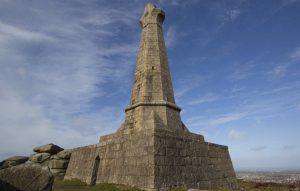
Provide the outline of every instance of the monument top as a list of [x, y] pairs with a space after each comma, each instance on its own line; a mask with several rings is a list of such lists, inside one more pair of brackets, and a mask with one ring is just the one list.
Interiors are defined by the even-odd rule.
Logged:
[[145, 7], [144, 12], [140, 20], [141, 27], [143, 28], [147, 26], [147, 25], [151, 23], [153, 24], [157, 24], [161, 26], [164, 20], [165, 16], [165, 15], [164, 11], [159, 8], [157, 8], [154, 4], [150, 3], [148, 3]]

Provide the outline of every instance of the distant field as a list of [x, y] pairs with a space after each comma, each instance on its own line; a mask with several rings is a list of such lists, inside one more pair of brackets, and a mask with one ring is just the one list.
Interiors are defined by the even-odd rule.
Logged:
[[[99, 184], [95, 186], [88, 186], [84, 183], [81, 182], [77, 180], [66, 181], [60, 180], [56, 180], [54, 184], [54, 188], [53, 191], [141, 191], [140, 189], [128, 187], [129, 186], [110, 184]], [[245, 182], [240, 180], [239, 181], [240, 190], [243, 191], [300, 191], [300, 184], [292, 184], [286, 185], [288, 184], [270, 183]], [[173, 191], [187, 191], [187, 189], [183, 188], [178, 188], [176, 189], [171, 190]], [[228, 191], [225, 189], [220, 189], [218, 190], [212, 190], [215, 191]]]
[[289, 184], [299, 184], [300, 182], [300, 172], [237, 172], [236, 174], [238, 179], [240, 179], [246, 181], [255, 182], [266, 183], [270, 183]]

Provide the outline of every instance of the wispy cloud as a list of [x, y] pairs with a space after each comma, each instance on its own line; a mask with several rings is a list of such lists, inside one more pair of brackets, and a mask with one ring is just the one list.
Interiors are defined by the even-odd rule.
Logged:
[[193, 76], [187, 77], [183, 79], [180, 79], [180, 81], [174, 81], [177, 83], [174, 83], [175, 87], [173, 88], [175, 89], [174, 92], [176, 99], [179, 99], [184, 96], [191, 91], [194, 90], [199, 87], [203, 85], [203, 83], [207, 82], [211, 77], [212, 79], [212, 75], [200, 75], [202, 76], [196, 75], [198, 76]]
[[[200, 46], [200, 48], [204, 48], [208, 46], [217, 38], [219, 34], [221, 34], [224, 27], [228, 26], [228, 24], [232, 23], [238, 20], [241, 16], [243, 12], [241, 8], [241, 5], [245, 2], [243, 1], [236, 1], [232, 2], [222, 1], [206, 1], [208, 2], [202, 4], [208, 11], [209, 9], [209, 14], [211, 18], [214, 18], [212, 24], [208, 27], [201, 27], [197, 28], [192, 31], [188, 32], [192, 34], [194, 33], [198, 34], [194, 36], [196, 36], [195, 41], [197, 40], [198, 46]], [[224, 49], [228, 49], [228, 46], [223, 46], [227, 48]], [[229, 50], [225, 50], [225, 52], [227, 51]], [[186, 1], [189, 2], [191, 1]]]
[[0, 21], [0, 41], [9, 41], [7, 40], [13, 41], [17, 39], [19, 40], [30, 41], [38, 41], [53, 40], [56, 38], [53, 38], [50, 36], [41, 32], [38, 32], [30, 30], [22, 29], [22, 28], [11, 25], [5, 23]]
[[289, 58], [293, 61], [299, 61], [300, 59], [300, 46], [298, 47], [297, 47], [289, 54]]
[[265, 90], [255, 94], [254, 96], [261, 96], [274, 94], [279, 93], [281, 93], [285, 91], [288, 91], [296, 89], [299, 87], [300, 87], [300, 83], [296, 82], [296, 83], [283, 84], [280, 86], [270, 89]]
[[[29, 154], [32, 148], [37, 145], [52, 142], [59, 144], [63, 147], [72, 147], [95, 143], [101, 134], [111, 132], [117, 128], [121, 122], [123, 114], [121, 106], [117, 106], [118, 112], [108, 106], [100, 105], [98, 100], [108, 93], [104, 86], [109, 82], [123, 83], [126, 88], [132, 66], [135, 62], [136, 52], [138, 45], [137, 39], [127, 39], [120, 42], [115, 38], [123, 34], [121, 29], [128, 28], [138, 36], [138, 32], [129, 26], [138, 26], [136, 10], [128, 11], [125, 7], [113, 8], [106, 7], [104, 8], [94, 7], [90, 4], [77, 7], [76, 4], [58, 1], [45, 2], [41, 4], [37, 3], [30, 7], [30, 3], [26, 4], [10, 1], [8, 7], [13, 5], [14, 9], [5, 13], [7, 17], [1, 17], [0, 22], [0, 122], [1, 132], [0, 136], [1, 142], [0, 153]], [[18, 14], [25, 14], [29, 17], [13, 17], [9, 14], [17, 14], [13, 10], [19, 10]], [[34, 19], [25, 20], [30, 17]]]
[[300, 110], [300, 102], [296, 105], [296, 109]]
[[280, 78], [282, 78], [287, 72], [287, 70], [288, 64], [284, 63], [282, 64], [281, 64], [275, 67], [271, 73], [272, 76], [277, 79]]
[[276, 6], [272, 9], [271, 10], [270, 14], [266, 17], [262, 19], [262, 23], [264, 23], [272, 19], [274, 15], [275, 15], [280, 11], [285, 8], [288, 7], [288, 6], [293, 4], [299, 2], [299, 0], [283, 0], [279, 2], [278, 6]]
[[[243, 120], [251, 119], [260, 123], [263, 119], [277, 116], [283, 114], [282, 111], [286, 111], [285, 114], [294, 110], [299, 101], [299, 90], [297, 94], [297, 92], [299, 85], [298, 83], [283, 85], [279, 87], [263, 91], [240, 93], [236, 96], [230, 96], [228, 97], [224, 96], [220, 99], [223, 101], [229, 100], [236, 100], [238, 96], [240, 100], [236, 102], [236, 107], [232, 108], [233, 107], [228, 108], [229, 112], [211, 113], [213, 114], [207, 113], [208, 114], [203, 113], [201, 117], [191, 117], [187, 119], [188, 126], [195, 127], [204, 127], [221, 126], [230, 123], [239, 122]], [[287, 92], [288, 90], [293, 92], [287, 94], [282, 92]], [[208, 100], [203, 100], [203, 102]]]
[[243, 113], [237, 112], [235, 113], [231, 113], [220, 115], [212, 116], [208, 117], [204, 117], [202, 116], [198, 118], [199, 117], [194, 117], [188, 118], [188, 125], [191, 127], [202, 127], [219, 126], [225, 124], [243, 119], [251, 115], [248, 113]]
[[232, 93], [238, 93], [243, 91], [247, 88], [244, 86], [237, 86], [235, 85], [231, 90]]
[[177, 7], [179, 6], [183, 7], [181, 6], [186, 6], [192, 4], [194, 4], [198, 2], [197, 0], [191, 0], [187, 1], [177, 0], [158, 0], [159, 4], [163, 6], [161, 7], [169, 6], [173, 6]]
[[229, 114], [222, 116], [216, 118], [209, 121], [208, 124], [208, 125], [215, 126], [220, 125], [234, 121], [236, 121], [244, 118], [248, 116], [250, 114], [246, 113], [232, 113], [230, 114]]
[[228, 134], [228, 137], [233, 140], [236, 140], [241, 138], [241, 133], [237, 132], [239, 131], [234, 130], [230, 130]]
[[224, 26], [231, 22], [233, 22], [238, 19], [242, 12], [240, 8], [240, 7], [243, 3], [243, 1], [241, 1], [231, 5], [229, 2], [228, 4], [221, 2], [216, 2], [213, 7], [212, 5], [211, 11], [215, 13], [216, 18], [220, 19], [219, 20], [219, 24], [216, 28], [216, 32], [220, 31]]
[[262, 151], [267, 149], [267, 146], [256, 146], [258, 147], [254, 147], [249, 150], [257, 152], [259, 151]]
[[166, 31], [165, 36], [166, 46], [170, 48], [172, 46], [175, 44], [176, 40], [178, 40], [177, 37], [178, 36], [174, 26], [170, 26]]
[[208, 94], [204, 96], [191, 101], [189, 101], [188, 100], [187, 105], [196, 105], [200, 104], [214, 101], [218, 99], [219, 98], [215, 95], [211, 94]]
[[159, 0], [159, 3], [163, 5], [168, 4], [168, 5], [177, 6], [181, 4], [181, 1], [179, 0]]
[[289, 73], [289, 67], [290, 67], [295, 64], [297, 64], [300, 60], [300, 46], [292, 50], [291, 52], [287, 54], [287, 57], [285, 61], [278, 64], [269, 72], [269, 75], [271, 75], [271, 78], [277, 80], [282, 78], [285, 76]]
[[236, 64], [236, 65], [232, 70], [231, 74], [229, 75], [229, 79], [232, 80], [236, 81], [237, 80], [242, 80], [248, 78], [250, 76], [255, 74], [255, 72], [253, 71], [257, 64], [258, 60], [259, 59], [255, 59], [242, 63]]
[[225, 12], [224, 21], [229, 21], [227, 22], [232, 21], [233, 21], [238, 18], [238, 17], [241, 13], [242, 12], [238, 9], [230, 9], [232, 10], [228, 10]]
[[297, 148], [297, 146], [295, 145], [285, 145], [281, 148], [286, 151], [287, 150], [292, 150]]

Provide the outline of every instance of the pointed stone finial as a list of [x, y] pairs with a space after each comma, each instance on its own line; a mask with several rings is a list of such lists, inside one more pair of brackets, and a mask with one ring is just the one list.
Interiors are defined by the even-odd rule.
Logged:
[[157, 8], [154, 4], [150, 3], [148, 3], [145, 8], [144, 11], [144, 13], [140, 20], [141, 26], [143, 28], [147, 26], [149, 24], [157, 24], [161, 26], [164, 20], [165, 16], [165, 15], [164, 11], [159, 8]]

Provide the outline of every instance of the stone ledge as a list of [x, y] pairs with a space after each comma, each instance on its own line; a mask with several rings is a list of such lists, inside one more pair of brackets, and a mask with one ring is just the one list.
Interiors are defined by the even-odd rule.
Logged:
[[148, 102], [143, 102], [134, 104], [126, 108], [125, 111], [126, 112], [140, 106], [166, 106], [171, 108], [180, 112], [181, 110], [182, 109], [175, 104], [167, 101], [161, 100], [160, 101]]

